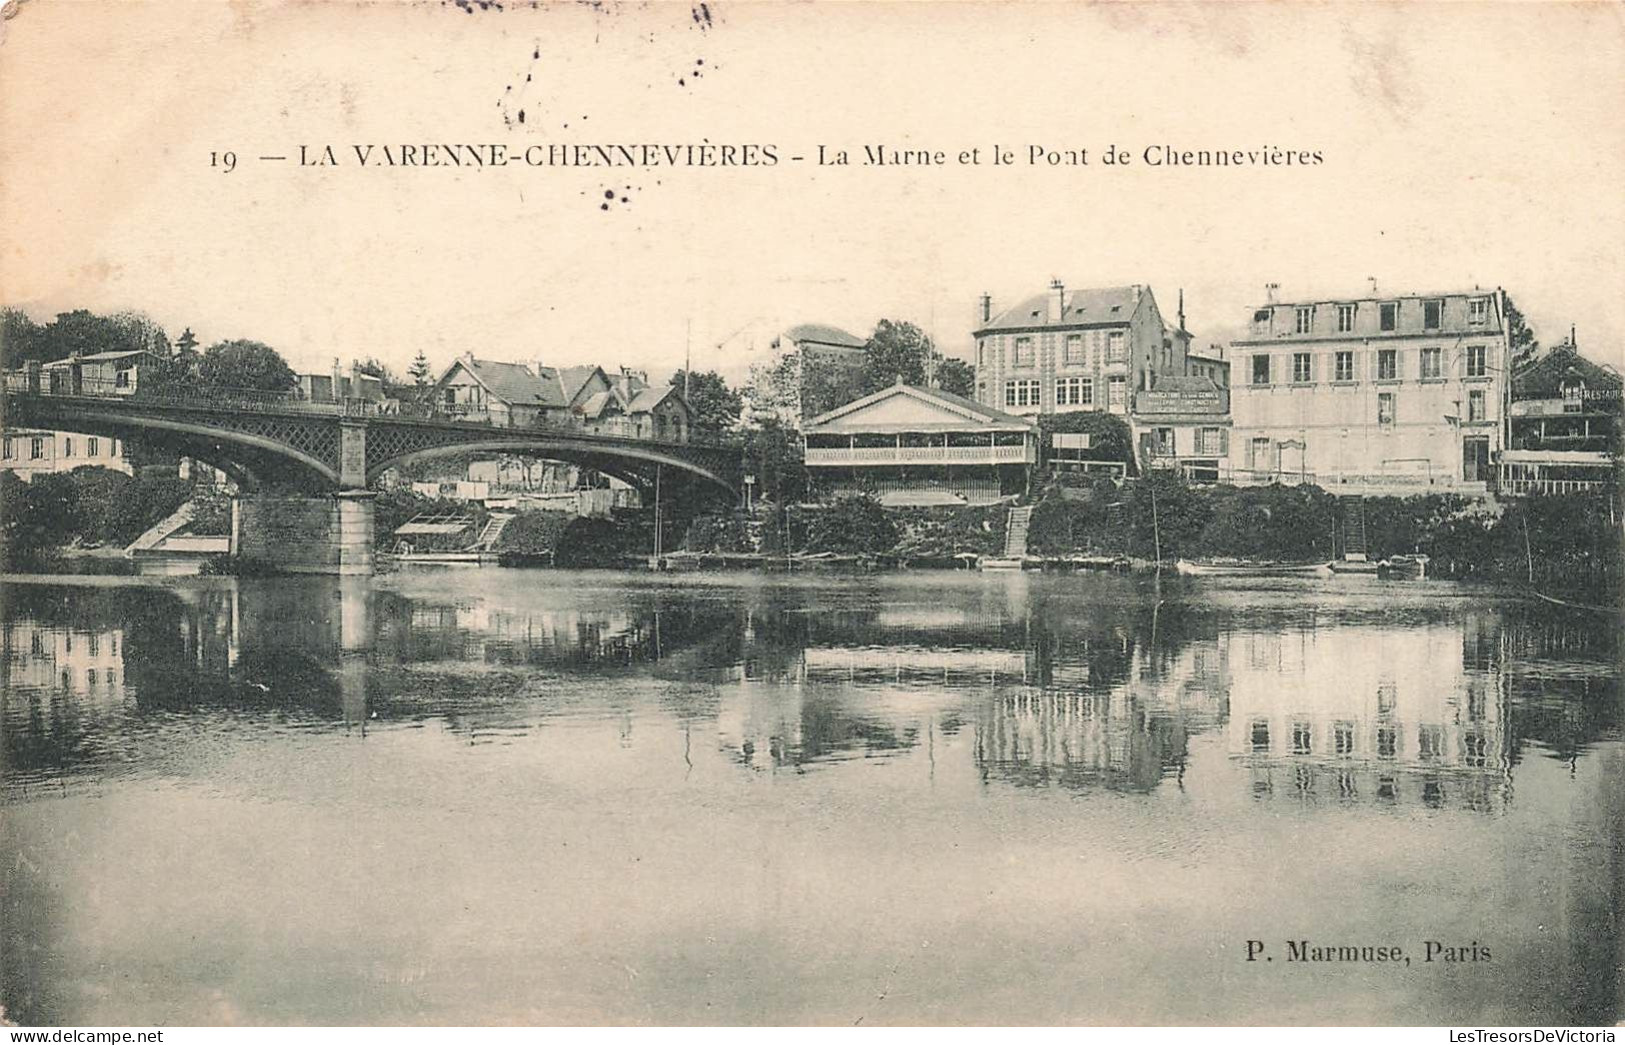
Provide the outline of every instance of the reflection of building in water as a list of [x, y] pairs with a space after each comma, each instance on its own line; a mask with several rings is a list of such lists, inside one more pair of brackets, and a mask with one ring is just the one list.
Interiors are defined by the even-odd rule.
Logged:
[[1251, 766], [1255, 794], [1264, 797], [1286, 792], [1305, 798], [1420, 800], [1432, 806], [1456, 800], [1474, 808], [1493, 808], [1510, 769], [1502, 679], [1495, 654], [1496, 622], [1485, 614], [1458, 620], [1411, 625], [1336, 625], [1278, 631], [1259, 630], [1223, 636], [1231, 651], [1231, 718], [1228, 737], [1230, 754]]
[[1045, 684], [997, 690], [983, 706], [978, 722], [976, 758], [985, 776], [992, 773], [1021, 784], [1057, 783], [1069, 787], [1103, 786], [1114, 789], [1151, 790], [1166, 773], [1183, 767], [1190, 735], [1211, 730], [1225, 718], [1226, 694], [1223, 659], [1207, 643], [1150, 645], [1149, 637], [1119, 625], [1111, 629], [1062, 637], [1050, 645]]
[[122, 703], [125, 692], [124, 651], [124, 629], [118, 626], [85, 629], [57, 627], [26, 618], [17, 621], [5, 630], [5, 653], [8, 669], [7, 689], [70, 694], [93, 703]]

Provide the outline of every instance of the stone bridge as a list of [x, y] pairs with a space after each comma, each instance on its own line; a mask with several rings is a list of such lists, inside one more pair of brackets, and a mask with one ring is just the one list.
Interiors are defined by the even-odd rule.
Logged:
[[518, 454], [587, 467], [646, 489], [661, 481], [664, 501], [693, 503], [702, 499], [737, 500], [741, 453], [736, 444], [676, 442], [601, 434], [570, 426], [505, 427], [434, 416], [387, 413], [371, 402], [318, 403], [288, 393], [196, 388], [141, 389], [133, 393], [87, 387], [80, 378], [56, 390], [41, 383], [38, 369], [8, 373], [0, 421], [6, 426], [61, 430], [137, 441], [216, 466], [235, 480], [244, 492], [234, 513], [232, 550], [300, 572], [370, 573], [373, 534], [370, 484], [392, 466], [462, 454]]

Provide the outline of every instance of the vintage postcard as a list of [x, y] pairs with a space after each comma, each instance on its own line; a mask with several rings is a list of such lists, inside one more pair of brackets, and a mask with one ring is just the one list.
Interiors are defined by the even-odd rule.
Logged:
[[8, 0], [0, 24], [1, 403], [0, 1002], [8, 1028], [611, 1026], [1387, 1026], [1578, 1029], [1567, 1041], [1610, 1041], [1625, 1004], [1625, 743], [1621, 734], [1621, 368], [1625, 366], [1625, 9], [1618, 4], [513, 2]]

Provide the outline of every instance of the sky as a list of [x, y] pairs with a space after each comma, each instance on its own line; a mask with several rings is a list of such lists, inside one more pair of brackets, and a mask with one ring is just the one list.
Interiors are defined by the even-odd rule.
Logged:
[[[0, 41], [0, 299], [43, 319], [63, 309], [144, 310], [175, 334], [189, 325], [203, 342], [242, 337], [268, 342], [303, 370], [372, 355], [402, 371], [421, 349], [438, 368], [465, 350], [487, 358], [669, 370], [684, 363], [739, 376], [788, 325], [821, 321], [864, 335], [881, 317], [915, 322], [965, 358], [979, 295], [1005, 306], [1060, 279], [1069, 287], [1148, 284], [1169, 315], [1181, 290], [1199, 347], [1235, 336], [1272, 281], [1284, 299], [1362, 295], [1373, 277], [1390, 294], [1505, 286], [1547, 345], [1576, 327], [1583, 352], [1625, 368], [1625, 119], [1625, 11], [1615, 5], [995, 5], [951, 3], [549, 5], [164, 3], [28, 0]], [[620, 143], [771, 145], [780, 161], [771, 167], [510, 167], [487, 169], [359, 166], [353, 147], [428, 143], [530, 145]], [[1319, 152], [1309, 166], [1150, 167], [1148, 148]], [[945, 152], [944, 166], [861, 166], [863, 145]], [[1028, 147], [1088, 151], [1089, 164], [1027, 164]], [[332, 145], [339, 164], [302, 167], [297, 154]], [[818, 146], [854, 159], [848, 167], [817, 165]], [[1128, 166], [1100, 163], [1108, 145], [1131, 156]], [[992, 165], [994, 145], [1013, 151], [1015, 163]]]

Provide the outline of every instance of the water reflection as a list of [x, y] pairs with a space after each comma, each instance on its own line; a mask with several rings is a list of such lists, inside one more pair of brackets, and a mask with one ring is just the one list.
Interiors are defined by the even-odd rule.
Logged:
[[[972, 765], [984, 783], [1147, 792], [1183, 773], [1193, 736], [1219, 736], [1254, 799], [1333, 805], [1358, 802], [1493, 812], [1511, 800], [1515, 766], [1530, 744], [1569, 761], [1599, 739], [1619, 735], [1615, 634], [1603, 623], [1470, 599], [1386, 606], [1251, 599], [1232, 607], [1177, 587], [1150, 589], [1113, 578], [1081, 587], [1017, 578], [941, 593], [924, 584], [619, 586], [540, 599], [527, 587], [447, 593], [432, 586], [376, 587], [364, 581], [199, 582], [165, 587], [13, 586], [5, 616], [5, 748], [8, 788], [131, 764], [127, 740], [179, 716], [228, 713], [311, 730], [337, 724], [353, 731], [436, 719], [467, 740], [521, 734], [571, 717], [645, 719], [706, 730], [734, 763], [755, 770], [804, 767], [911, 751], [934, 737], [972, 736]], [[652, 702], [615, 679], [665, 681]]]
[[[28, 1022], [125, 1022], [818, 1021], [886, 985], [895, 1021], [1006, 1021], [1011, 996], [1034, 1022], [1242, 1021], [1291, 1016], [1305, 989], [1294, 979], [1235, 986], [1221, 946], [1264, 933], [1492, 937], [1506, 961], [1489, 972], [1392, 982], [1364, 973], [1316, 974], [1317, 1017], [1356, 1022], [1586, 1022], [1611, 1016], [1619, 965], [1611, 943], [1585, 929], [1611, 908], [1607, 827], [1620, 822], [1618, 638], [1609, 622], [1422, 586], [1148, 584], [1124, 578], [931, 575], [851, 578], [663, 577], [475, 571], [354, 581], [204, 579], [7, 585], [0, 732], [7, 816], [0, 824], [0, 948], [12, 955], [0, 1003]], [[1087, 1010], [1074, 1005], [1077, 983], [1101, 984]], [[971, 947], [940, 946], [946, 917]]]

